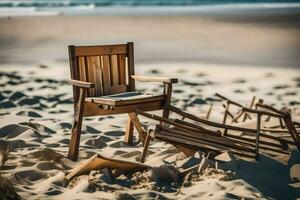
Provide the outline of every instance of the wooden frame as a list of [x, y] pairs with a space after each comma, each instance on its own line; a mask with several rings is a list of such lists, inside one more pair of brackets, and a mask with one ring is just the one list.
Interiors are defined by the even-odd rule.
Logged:
[[[256, 110], [241, 106], [244, 113], [253, 113], [257, 115], [257, 125], [256, 129], [239, 127], [240, 126], [228, 125], [224, 123], [215, 122], [200, 118], [185, 112], [173, 106], [170, 106], [169, 110], [184, 118], [182, 119], [169, 119], [152, 114], [147, 113], [137, 109], [137, 113], [145, 117], [167, 124], [172, 127], [164, 127], [157, 124], [154, 131], [148, 133], [144, 144], [144, 148], [141, 157], [141, 162], [144, 162], [151, 138], [154, 138], [168, 142], [184, 150], [183, 152], [188, 152], [187, 149], [200, 149], [204, 151], [220, 153], [222, 151], [230, 151], [237, 155], [258, 159], [260, 154], [259, 149], [260, 149], [283, 154], [289, 154], [287, 144], [296, 146], [300, 152], [300, 137], [296, 126], [300, 126], [298, 122], [293, 122], [289, 113], [280, 111], [268, 105], [262, 104], [260, 100], [255, 106], [263, 108], [266, 110]], [[263, 115], [274, 117], [282, 119], [286, 126], [286, 130], [285, 131], [289, 133], [293, 141], [288, 140], [264, 133], [264, 131], [276, 133], [275, 129], [265, 129], [261, 128], [261, 119]], [[228, 130], [238, 131], [251, 133], [255, 135], [255, 139], [235, 135], [227, 133]], [[271, 139], [271, 141], [260, 140], [261, 137]], [[226, 130], [226, 135], [220, 131], [220, 129]], [[219, 129], [216, 131], [210, 130], [213, 126], [213, 129]], [[183, 121], [183, 119], [189, 119], [189, 121]], [[191, 121], [197, 122], [197, 124], [190, 122]], [[231, 100], [227, 100], [228, 103]]]
[[[89, 46], [76, 46], [72, 45], [68, 46], [71, 77], [70, 83], [73, 85], [74, 111], [74, 123], [71, 132], [71, 140], [68, 154], [68, 158], [72, 160], [77, 160], [78, 155], [81, 131], [83, 117], [90, 116], [128, 113], [128, 121], [125, 136], [125, 142], [133, 144], [133, 130], [136, 129], [139, 134], [139, 139], [143, 141], [146, 136], [137, 115], [136, 108], [144, 111], [163, 110], [163, 116], [168, 118], [169, 114], [169, 107], [172, 91], [172, 84], [179, 82], [174, 78], [138, 76], [134, 74], [134, 45], [132, 41], [124, 44]], [[135, 97], [131, 98], [117, 98], [112, 96], [118, 94], [125, 96], [131, 92], [135, 92], [135, 81], [159, 82], [164, 84], [164, 90], [162, 94], [158, 96], [147, 96], [139, 98]]]

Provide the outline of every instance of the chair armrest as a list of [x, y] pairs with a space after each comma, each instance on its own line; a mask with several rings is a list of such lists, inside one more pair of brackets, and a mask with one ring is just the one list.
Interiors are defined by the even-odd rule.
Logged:
[[90, 82], [81, 81], [72, 79], [70, 79], [69, 82], [71, 84], [74, 86], [82, 88], [94, 88], [95, 86], [95, 84]]
[[178, 83], [178, 79], [176, 78], [160, 77], [152, 77], [146, 76], [132, 75], [131, 77], [134, 79], [138, 81], [145, 82], [157, 82], [168, 83], [172, 84], [174, 83]]

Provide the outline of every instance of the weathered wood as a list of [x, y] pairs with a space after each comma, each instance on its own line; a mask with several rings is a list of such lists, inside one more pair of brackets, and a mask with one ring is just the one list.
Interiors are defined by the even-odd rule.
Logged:
[[110, 89], [108, 89], [110, 92], [110, 94], [114, 94], [123, 93], [127, 91], [127, 85], [115, 85], [108, 87]]
[[261, 107], [269, 110], [275, 113], [276, 113], [281, 116], [284, 115], [285, 115], [285, 113], [281, 111], [280, 111], [273, 107], [262, 103], [260, 102], [256, 104], [257, 107]]
[[179, 124], [184, 125], [186, 126], [184, 127], [189, 127], [188, 130], [194, 130], [190, 128], [194, 128], [196, 131], [205, 133], [206, 134], [219, 137], [222, 135], [217, 131], [210, 130], [196, 124], [189, 122], [188, 122], [181, 120], [175, 119], [174, 121]]
[[225, 97], [218, 93], [216, 93], [215, 96], [217, 96], [222, 99], [226, 101], [231, 104], [235, 105], [239, 107], [244, 107], [242, 105]]
[[76, 160], [77, 160], [79, 148], [80, 138], [82, 122], [84, 106], [84, 101], [86, 94], [86, 89], [84, 89], [80, 88], [79, 92], [79, 96], [78, 103], [77, 103], [74, 115], [74, 123], [71, 132], [71, 138], [68, 155], [68, 158], [75, 161]]
[[111, 109], [107, 110], [103, 109], [101, 105], [95, 104], [91, 102], [85, 102], [85, 105], [84, 116], [106, 115], [118, 114], [134, 112], [138, 109], [145, 111], [149, 111], [160, 110], [163, 108], [163, 101], [159, 101], [157, 102], [153, 102], [137, 104], [127, 105], [114, 107]]
[[[227, 117], [229, 113], [230, 102], [227, 100], [224, 114], [223, 121], [224, 126], [226, 123]], [[223, 134], [223, 136], [226, 136], [227, 132], [228, 129], [224, 129]]]
[[[250, 107], [248, 108], [252, 109], [254, 105], [256, 97], [254, 96], [253, 95], [250, 105]], [[251, 118], [248, 113], [245, 113], [242, 121], [244, 122], [248, 119], [246, 118], [250, 118], [251, 120]]]
[[111, 80], [111, 74], [109, 62], [109, 56], [101, 56], [101, 62], [103, 73], [103, 77], [104, 93], [105, 95], [109, 95], [110, 94]]
[[[92, 83], [95, 83], [95, 76], [94, 78], [95, 71], [95, 67], [93, 62], [93, 58], [92, 56], [88, 56], [87, 58], [86, 56], [87, 68], [87, 80]], [[92, 88], [88, 90], [90, 91], [89, 92], [90, 96], [95, 96], [95, 90], [96, 89]]]
[[118, 54], [118, 59], [119, 73], [119, 77], [120, 85], [126, 85], [126, 76], [127, 78], [126, 69], [126, 59], [125, 55], [121, 55], [123, 54], [119, 55]]
[[142, 143], [143, 142], [146, 136], [146, 133], [142, 127], [141, 123], [136, 113], [134, 112], [130, 113], [129, 112], [129, 116], [131, 120], [131, 121], [133, 124], [135, 128], [139, 134], [140, 137], [138, 138], [142, 139]]
[[91, 88], [95, 87], [95, 84], [90, 82], [81, 81], [70, 79], [69, 82], [71, 84], [74, 86], [82, 88]]
[[100, 56], [95, 56], [93, 57], [93, 61], [95, 68], [94, 72], [95, 88], [95, 96], [100, 96], [104, 95], [103, 81], [103, 77], [101, 65], [100, 60]]
[[180, 131], [175, 129], [159, 126], [158, 130], [166, 131], [167, 132], [174, 133], [174, 135], [181, 136], [179, 135], [185, 136], [191, 139], [201, 140], [202, 141], [212, 145], [220, 145], [229, 147], [254, 153], [254, 149], [248, 147], [237, 144], [233, 141], [228, 138], [224, 137], [216, 137], [214, 136], [197, 133], [194, 132], [194, 133], [184, 131]]
[[295, 127], [293, 122], [292, 122], [290, 114], [287, 112], [286, 114], [285, 112], [285, 117], [283, 119], [290, 133], [290, 134], [292, 137], [296, 146], [297, 146], [298, 151], [300, 151], [300, 138], [298, 133]]
[[118, 64], [117, 55], [110, 55], [111, 76], [111, 79], [112, 85], [116, 86], [119, 85], [119, 73]]
[[146, 136], [145, 143], [144, 141], [144, 146], [141, 156], [140, 162], [143, 163], [144, 163], [147, 152], [151, 138], [151, 134], [149, 131]]
[[153, 77], [145, 76], [135, 75], [130, 76], [134, 79], [138, 81], [145, 82], [155, 82], [170, 83], [178, 83], [178, 79], [174, 78], [162, 77]]
[[247, 108], [244, 107], [243, 109], [245, 112], [254, 113], [262, 115], [272, 116], [273, 117], [282, 118], [283, 116], [281, 115], [269, 112], [260, 110], [255, 110]]
[[172, 84], [168, 83], [164, 83], [164, 89], [165, 99], [163, 112], [163, 116], [164, 118], [168, 118], [170, 113], [169, 104], [170, 106], [172, 91]]
[[114, 106], [128, 105], [135, 104], [150, 102], [160, 101], [165, 100], [165, 96], [163, 95], [160, 95], [156, 96], [150, 96], [148, 97], [146, 96], [143, 98], [130, 99], [126, 98], [115, 98], [108, 96], [98, 97], [94, 97], [86, 98], [86, 101], [95, 103], [96, 104], [104, 104]]
[[261, 121], [261, 114], [258, 114], [257, 117], [257, 130], [256, 137], [255, 156], [257, 160], [259, 156], [259, 139], [260, 135]]
[[128, 87], [129, 91], [134, 91], [135, 89], [135, 82], [133, 78], [130, 76], [134, 75], [134, 46], [133, 42], [128, 42], [127, 45], [127, 49], [128, 55], [127, 59], [128, 69], [127, 67], [128, 73]]
[[213, 105], [213, 104], [214, 103], [210, 104], [210, 106], [205, 118], [205, 119], [209, 119], [212, 109]]
[[76, 56], [91, 56], [106, 55], [125, 54], [127, 54], [127, 45], [125, 44], [122, 44], [118, 45], [107, 45], [89, 46], [80, 46], [76, 47], [76, 51], [75, 52]]
[[175, 135], [165, 131], [158, 131], [160, 132], [155, 132], [155, 138], [164, 139], [162, 140], [168, 141], [171, 143], [180, 144], [178, 145], [183, 144], [191, 148], [195, 147], [210, 150], [208, 151], [218, 152], [218, 153], [222, 151], [228, 151], [249, 157], [254, 157], [252, 153], [241, 151], [237, 151], [228, 147], [226, 147], [222, 145], [218, 145], [214, 143], [213, 144], [208, 142], [203, 142], [205, 141], [198, 140], [180, 135]]
[[[70, 69], [71, 79], [75, 80], [79, 80], [80, 79], [79, 75], [79, 71], [78, 66], [77, 59], [75, 55], [75, 46], [73, 45], [69, 45], [68, 48], [69, 55], [69, 59]], [[79, 89], [80, 88], [73, 86], [73, 91], [74, 107], [73, 105], [74, 110], [74, 112], [78, 101], [79, 95]]]
[[243, 131], [252, 133], [256, 133], [256, 131], [255, 129], [245, 128], [224, 124], [211, 121], [200, 118], [185, 112], [173, 106], [170, 106], [170, 110], [184, 117], [195, 121], [198, 122], [211, 126], [218, 127], [216, 128], [221, 128], [238, 131]]
[[126, 129], [124, 140], [126, 143], [132, 145], [133, 143], [133, 134], [134, 126], [132, 121], [129, 115]]

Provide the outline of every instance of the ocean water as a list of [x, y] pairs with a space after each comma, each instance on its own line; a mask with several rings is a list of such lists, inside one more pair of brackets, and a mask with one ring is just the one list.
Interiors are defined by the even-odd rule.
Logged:
[[300, 12], [300, 0], [290, 0], [286, 1], [282, 0], [0, 0], [0, 16], [15, 16], [38, 15], [61, 15], [59, 14], [68, 15], [138, 15], [159, 14], [163, 15], [178, 14], [198, 14], [210, 12], [233, 12], [256, 11], [270, 11], [270, 10], [278, 12]]

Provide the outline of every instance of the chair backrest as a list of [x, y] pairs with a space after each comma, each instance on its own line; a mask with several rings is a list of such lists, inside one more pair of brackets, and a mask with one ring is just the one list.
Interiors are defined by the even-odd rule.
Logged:
[[[135, 84], [134, 79], [131, 78], [131, 75], [134, 75], [134, 46], [133, 42], [129, 42], [126, 44], [104, 45], [92, 46], [77, 46], [71, 45], [68, 47], [69, 51], [69, 58], [71, 73], [71, 78], [77, 80], [91, 82], [95, 83], [95, 88], [89, 89], [87, 93], [87, 97], [96, 97], [124, 92], [131, 91], [135, 90]], [[74, 87], [74, 99], [77, 103], [78, 95], [78, 89]]]

